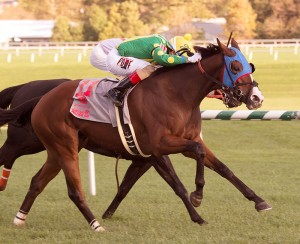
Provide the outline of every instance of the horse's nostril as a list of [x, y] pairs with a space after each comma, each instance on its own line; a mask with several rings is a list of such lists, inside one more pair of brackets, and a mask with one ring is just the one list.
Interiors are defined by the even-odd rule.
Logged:
[[251, 98], [252, 101], [256, 103], [259, 103], [260, 102], [260, 98], [256, 95], [252, 95]]

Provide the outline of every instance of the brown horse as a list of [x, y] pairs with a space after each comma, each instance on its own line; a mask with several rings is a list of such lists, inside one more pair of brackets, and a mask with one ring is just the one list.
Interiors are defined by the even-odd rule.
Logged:
[[[47, 93], [37, 104], [32, 114], [32, 125], [39, 138], [46, 148], [48, 155], [46, 162], [40, 170], [32, 179], [31, 186], [19, 211], [14, 222], [17, 226], [25, 224], [26, 217], [36, 198], [46, 186], [62, 169], [66, 178], [69, 196], [95, 231], [104, 231], [88, 207], [82, 189], [78, 164], [78, 151], [85, 146], [88, 142], [98, 146], [107, 154], [116, 156], [120, 155], [126, 159], [134, 159], [124, 178], [117, 195], [104, 214], [103, 218], [111, 216], [134, 184], [152, 165], [183, 201], [193, 221], [199, 224], [206, 223], [196, 211], [193, 206], [199, 206], [203, 197], [204, 177], [204, 164], [226, 178], [240, 190], [246, 198], [255, 202], [255, 208], [259, 211], [271, 209], [269, 205], [242, 182], [221, 162], [214, 155], [206, 146], [199, 136], [201, 128], [201, 115], [199, 109], [200, 103], [209, 92], [216, 89], [222, 89], [225, 95], [225, 102], [230, 107], [239, 105], [243, 101], [250, 110], [261, 106], [263, 98], [251, 74], [246, 74], [233, 80], [232, 87], [225, 86], [221, 82], [225, 69], [235, 75], [240, 73], [248, 67], [237, 59], [226, 65], [226, 57], [235, 57], [239, 46], [233, 39], [230, 44], [236, 49], [228, 48], [218, 41], [220, 52], [201, 61], [201, 63], [181, 65], [174, 68], [162, 68], [149, 77], [134, 89], [128, 100], [131, 118], [141, 150], [146, 154], [151, 154], [149, 158], [134, 157], [125, 150], [116, 129], [109, 124], [99, 123], [77, 119], [69, 113], [72, 102], [72, 98], [79, 81], [67, 82]], [[190, 199], [186, 190], [177, 176], [167, 155], [174, 153], [181, 153], [196, 160], [197, 164], [196, 181], [196, 191], [192, 193]], [[22, 108], [18, 108], [9, 112], [7, 118], [2, 113], [0, 119], [2, 124], [19, 116]], [[29, 102], [22, 107], [29, 106]]]

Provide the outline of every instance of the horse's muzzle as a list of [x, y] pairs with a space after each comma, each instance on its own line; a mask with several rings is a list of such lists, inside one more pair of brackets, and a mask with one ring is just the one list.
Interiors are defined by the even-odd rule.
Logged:
[[246, 107], [250, 110], [252, 110], [257, 109], [261, 107], [264, 100], [264, 97], [258, 87], [253, 87], [252, 91], [247, 100]]

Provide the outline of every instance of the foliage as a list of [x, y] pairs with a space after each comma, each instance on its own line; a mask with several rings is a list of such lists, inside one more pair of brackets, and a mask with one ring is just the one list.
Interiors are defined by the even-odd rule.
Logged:
[[119, 37], [132, 37], [138, 35], [144, 35], [149, 33], [147, 26], [143, 22], [140, 17], [140, 14], [138, 10], [138, 6], [135, 2], [131, 1], [123, 1], [125, 2], [117, 3], [113, 4], [108, 13], [108, 21], [106, 26], [102, 30], [99, 34], [99, 39], [106, 39], [112, 37], [116, 37], [116, 35]]
[[55, 41], [78, 41], [83, 40], [82, 31], [82, 26], [79, 24], [70, 22], [68, 18], [63, 16], [61, 16], [56, 19], [56, 24], [54, 28], [53, 33], [52, 40]]
[[230, 0], [225, 6], [225, 7], [227, 23], [225, 27], [225, 35], [229, 36], [230, 32], [233, 31], [241, 40], [241, 38], [245, 38], [245, 39], [254, 37], [254, 32], [256, 25], [255, 23], [256, 15], [251, 6], [248, 0]]
[[277, 0], [250, 0], [253, 7], [257, 12], [257, 29], [256, 29], [258, 37], [263, 38], [299, 38], [300, 32], [300, 26], [299, 28], [300, 20], [300, 2], [297, 0], [287, 0], [283, 1]]
[[100, 34], [103, 30], [105, 25], [107, 25], [107, 16], [106, 12], [97, 5], [93, 4], [86, 12], [86, 18], [84, 24], [84, 32], [85, 40], [89, 41], [98, 40], [99, 32]]
[[24, 7], [27, 10], [34, 13], [37, 19], [55, 19], [57, 15], [58, 16], [64, 16], [72, 20], [77, 20], [81, 19], [81, 15], [83, 14], [82, 9], [84, 7], [83, 0], [72, 0], [71, 5], [69, 1], [63, 0], [38, 0], [40, 1], [32, 0], [20, 0], [20, 5]]
[[[225, 26], [223, 34], [227, 36], [232, 31], [238, 34], [238, 37], [243, 39], [250, 38], [295, 38], [299, 37], [300, 31], [300, 2], [297, 0], [233, 0], [229, 1], [223, 0], [191, 0], [183, 2], [179, 0], [170, 0], [165, 2], [154, 0], [74, 0], [71, 5], [65, 0], [40, 1], [32, 0], [20, 0], [20, 6], [34, 15], [38, 19], [57, 19], [57, 16], [64, 16], [79, 26], [83, 26], [81, 35], [77, 32], [71, 39], [78, 40], [82, 38], [95, 41], [99, 39], [115, 37], [131, 37], [135, 35], [146, 35], [154, 33], [163, 33], [167, 31], [169, 35], [180, 35], [186, 33], [190, 33], [197, 38], [202, 37], [202, 33], [193, 26], [192, 21], [195, 18], [204, 18], [225, 17], [227, 23]], [[65, 30], [64, 33], [56, 33], [57, 36], [65, 36]], [[56, 28], [54, 32], [59, 32], [62, 28]], [[71, 38], [67, 34], [65, 41]]]

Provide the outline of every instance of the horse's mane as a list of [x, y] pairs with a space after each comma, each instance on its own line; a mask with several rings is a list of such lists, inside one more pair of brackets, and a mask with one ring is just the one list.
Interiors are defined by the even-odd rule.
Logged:
[[[194, 49], [201, 54], [203, 60], [204, 59], [210, 57], [219, 53], [220, 53], [221, 50], [219, 46], [211, 43], [206, 47], [194, 46]], [[156, 71], [151, 74], [151, 76], [155, 76], [166, 71], [171, 70], [175, 68], [178, 68], [178, 66], [168, 67], [165, 66], [165, 67], [160, 68], [156, 70]], [[186, 65], [190, 65], [188, 64], [183, 64], [179, 67]]]
[[220, 53], [221, 50], [219, 46], [217, 45], [215, 45], [211, 43], [205, 48], [205, 47], [196, 46], [193, 48], [199, 52], [199, 50], [203, 59], [210, 57], [216, 54]]

